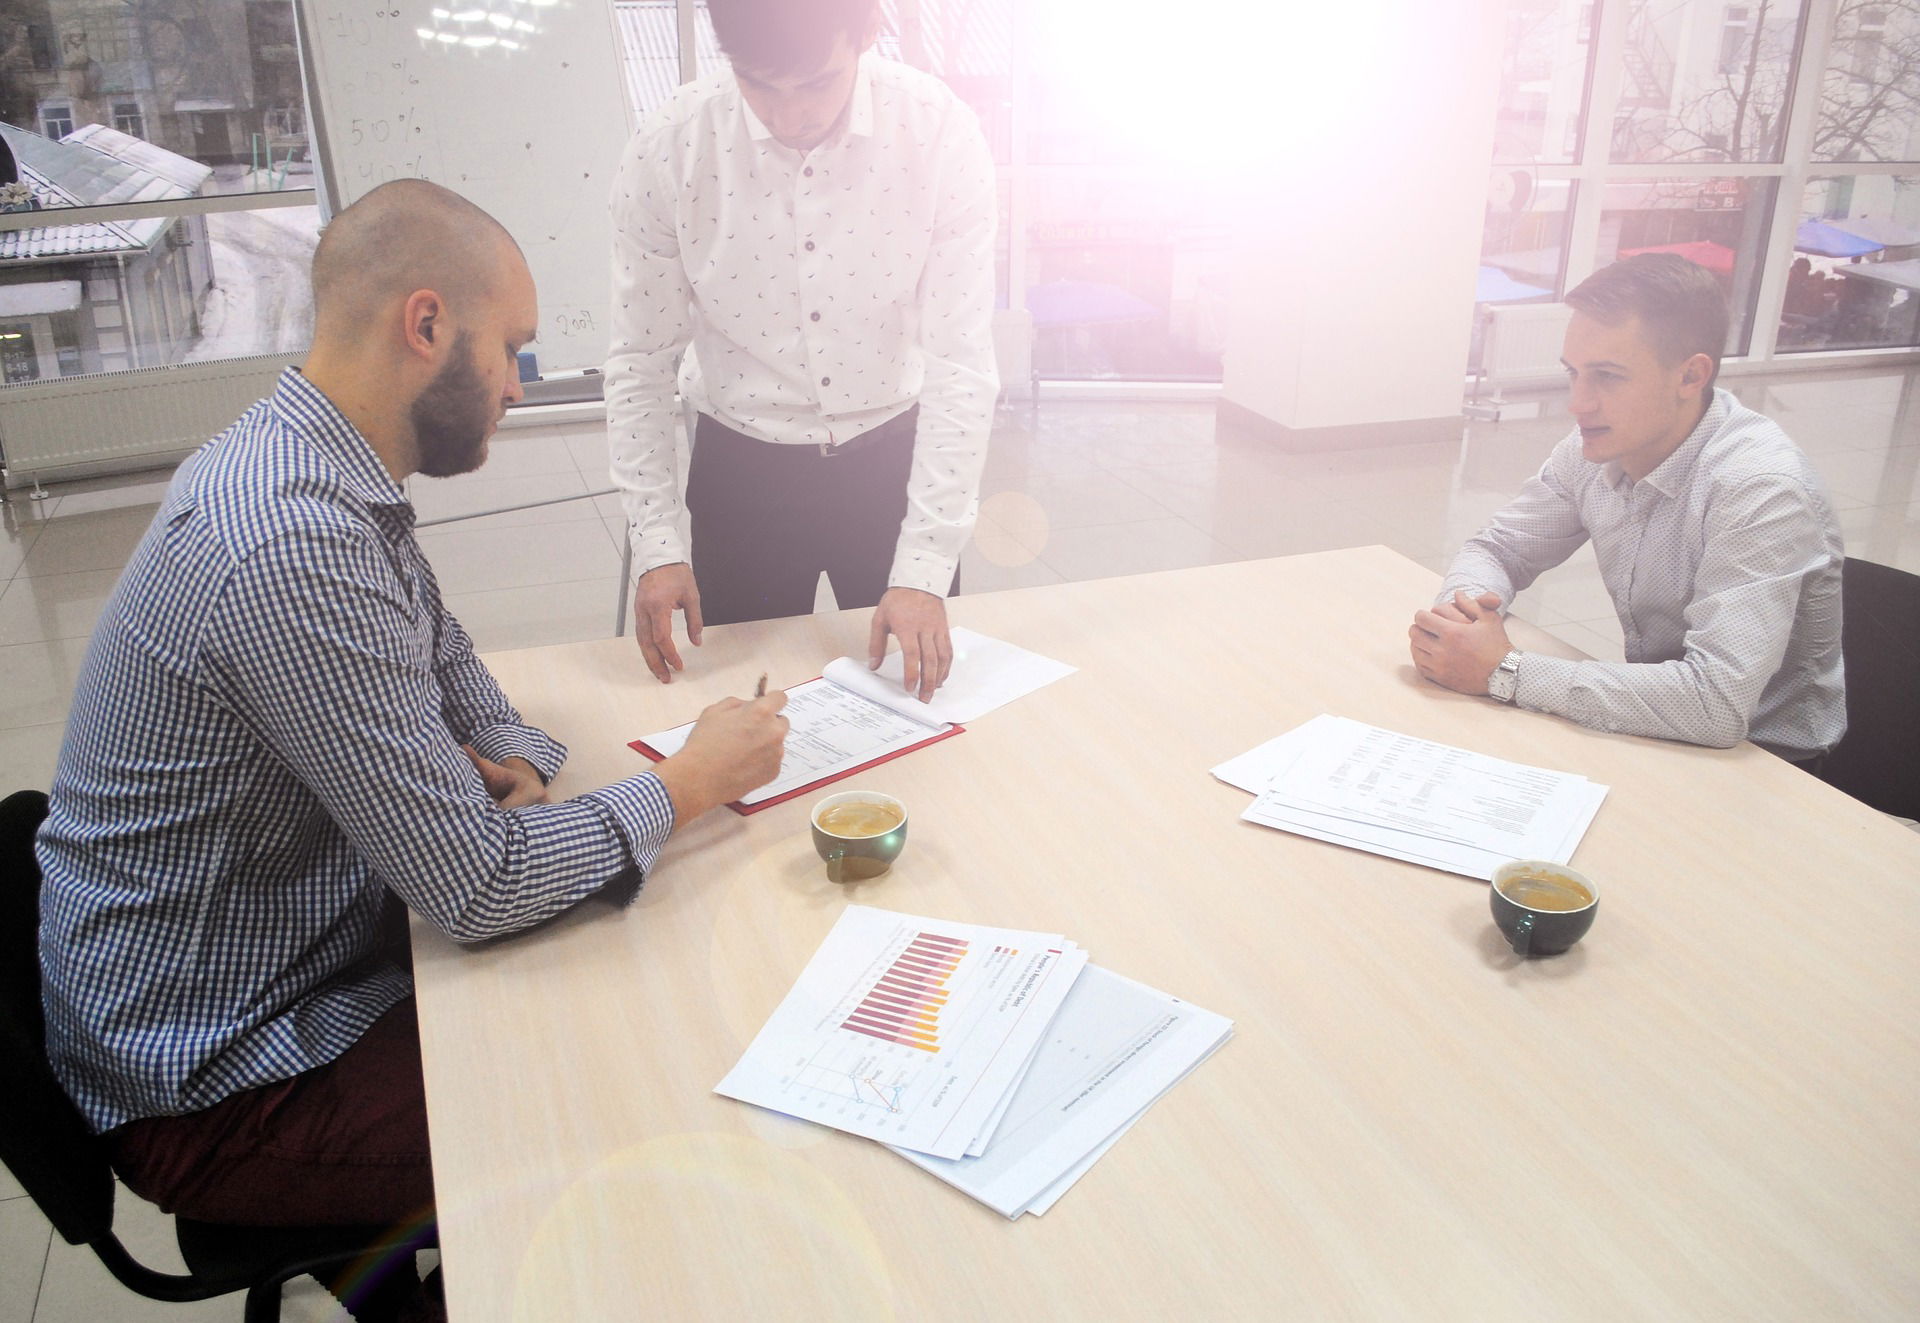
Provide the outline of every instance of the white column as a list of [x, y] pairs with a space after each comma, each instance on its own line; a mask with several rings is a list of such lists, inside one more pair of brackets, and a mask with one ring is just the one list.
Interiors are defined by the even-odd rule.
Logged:
[[1306, 445], [1383, 443], [1436, 434], [1460, 418], [1497, 100], [1502, 0], [1378, 0], [1333, 48], [1320, 50], [1319, 106], [1292, 106], [1275, 116], [1273, 152], [1257, 164], [1240, 226], [1239, 266], [1224, 360], [1223, 413]]

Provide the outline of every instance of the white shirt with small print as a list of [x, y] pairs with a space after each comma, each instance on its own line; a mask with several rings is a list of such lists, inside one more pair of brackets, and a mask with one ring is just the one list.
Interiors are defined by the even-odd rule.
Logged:
[[1798, 761], [1832, 750], [1846, 730], [1841, 641], [1841, 584], [1844, 544], [1822, 484], [1806, 458], [1777, 425], [1717, 388], [1702, 420], [1675, 452], [1637, 483], [1616, 464], [1585, 461], [1578, 431], [1559, 442], [1538, 475], [1455, 557], [1438, 600], [1493, 591], [1504, 604], [1590, 539], [1624, 632], [1626, 663], [1522, 654], [1514, 699], [1520, 707], [1566, 716], [1592, 728], [1727, 748], [1744, 738]]
[[690, 404], [750, 438], [782, 445], [840, 444], [920, 404], [904, 517], [888, 582], [945, 596], [977, 514], [979, 481], [998, 388], [991, 331], [997, 191], [993, 161], [974, 113], [938, 79], [868, 52], [861, 58], [845, 123], [827, 141], [804, 153], [780, 144], [749, 108], [730, 69], [694, 81], [646, 117], [624, 154], [611, 199], [614, 229], [612, 338], [605, 380], [612, 478], [622, 494], [638, 574], [690, 557], [679, 525], [685, 484], [676, 461], [676, 386]]

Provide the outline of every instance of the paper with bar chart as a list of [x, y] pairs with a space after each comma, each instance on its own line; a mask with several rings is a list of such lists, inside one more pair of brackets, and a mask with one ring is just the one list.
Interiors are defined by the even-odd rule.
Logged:
[[849, 905], [739, 1062], [715, 1088], [722, 1095], [916, 1151], [955, 1159], [986, 1144], [1006, 1100], [1088, 956], [1061, 936], [920, 918], [862, 906]]

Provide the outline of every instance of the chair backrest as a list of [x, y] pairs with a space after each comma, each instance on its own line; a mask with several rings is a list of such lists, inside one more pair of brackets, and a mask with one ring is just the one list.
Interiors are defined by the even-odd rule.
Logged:
[[1843, 642], [1848, 730], [1841, 744], [1827, 757], [1821, 776], [1831, 784], [1883, 812], [1920, 820], [1920, 575], [1850, 557], [1843, 566]]
[[38, 956], [39, 870], [33, 854], [33, 836], [47, 812], [47, 796], [37, 791], [21, 791], [0, 802], [0, 1074], [8, 1104], [0, 1126], [0, 1158], [68, 1243], [90, 1244], [111, 1233], [114, 1188], [106, 1147], [92, 1132], [49, 1067], [45, 1053]]

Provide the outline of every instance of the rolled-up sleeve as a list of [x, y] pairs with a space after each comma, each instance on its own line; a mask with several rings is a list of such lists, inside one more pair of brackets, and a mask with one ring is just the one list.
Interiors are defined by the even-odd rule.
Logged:
[[460, 744], [467, 737], [488, 757], [523, 750], [545, 776], [562, 751], [520, 721], [488, 676], [497, 709], [475, 701], [477, 657], [453, 669], [470, 690], [453, 708], [479, 728], [456, 731], [445, 714], [446, 697], [429, 634], [413, 622], [409, 595], [373, 535], [332, 528], [300, 528], [259, 546], [236, 567], [207, 622], [201, 663], [240, 719], [312, 793], [352, 846], [393, 893], [457, 941], [499, 936], [543, 921], [633, 870], [646, 871], [672, 824], [672, 804], [651, 772], [563, 803], [503, 810], [494, 803]]

